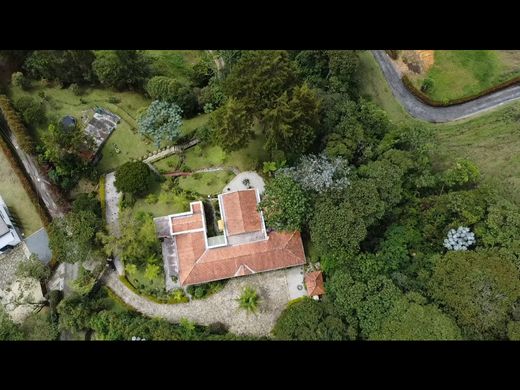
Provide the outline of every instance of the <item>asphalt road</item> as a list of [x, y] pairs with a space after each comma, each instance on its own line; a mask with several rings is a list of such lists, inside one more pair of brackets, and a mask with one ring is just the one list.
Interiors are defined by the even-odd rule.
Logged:
[[57, 203], [53, 196], [52, 185], [38, 167], [38, 163], [34, 157], [26, 153], [20, 148], [15, 136], [9, 129], [5, 129], [5, 133], [9, 138], [10, 143], [14, 148], [31, 180], [33, 183], [41, 199], [42, 199], [52, 218], [60, 217], [64, 215], [62, 208]]
[[372, 50], [372, 53], [379, 64], [385, 77], [391, 88], [393, 94], [396, 98], [410, 115], [416, 118], [430, 122], [437, 123], [454, 121], [469, 117], [508, 103], [514, 100], [520, 99], [520, 85], [516, 85], [462, 104], [448, 107], [433, 107], [425, 104], [416, 98], [413, 94], [409, 92], [401, 81], [401, 77], [391, 60], [384, 50]]

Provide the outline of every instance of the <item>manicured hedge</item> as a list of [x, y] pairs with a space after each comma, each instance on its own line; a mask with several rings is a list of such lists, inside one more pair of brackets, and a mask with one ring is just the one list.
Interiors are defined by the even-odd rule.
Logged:
[[478, 98], [504, 89], [513, 85], [520, 84], [520, 77], [517, 77], [484, 90], [476, 94], [471, 95], [466, 97], [454, 99], [443, 101], [438, 101], [431, 98], [420, 90], [415, 87], [407, 75], [402, 76], [402, 81], [405, 87], [415, 96], [424, 103], [436, 107], [446, 107], [464, 103]]
[[19, 115], [13, 107], [9, 99], [6, 95], [0, 95], [0, 113], [5, 120], [9, 128], [15, 135], [19, 145], [21, 149], [27, 153], [32, 154], [34, 153], [34, 143], [22, 121]]
[[4, 137], [0, 136], [0, 146], [10, 163], [13, 170], [17, 175], [25, 190], [31, 200], [39, 215], [45, 227], [47, 227], [52, 221], [47, 209], [43, 204], [38, 195], [31, 182], [27, 177], [24, 169], [22, 164], [3, 138]]

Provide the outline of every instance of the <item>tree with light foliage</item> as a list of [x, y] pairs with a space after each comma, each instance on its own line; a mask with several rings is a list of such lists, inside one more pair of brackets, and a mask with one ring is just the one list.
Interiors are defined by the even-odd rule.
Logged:
[[164, 141], [171, 142], [178, 138], [180, 134], [180, 127], [182, 124], [182, 110], [178, 105], [171, 103], [155, 100], [150, 105], [146, 111], [141, 115], [138, 121], [138, 126], [139, 132], [152, 138], [158, 147]]
[[302, 156], [297, 166], [280, 169], [276, 172], [290, 177], [300, 184], [304, 190], [313, 191], [320, 193], [330, 189], [345, 189], [350, 183], [349, 177], [350, 169], [348, 161], [340, 157], [330, 158], [324, 154], [316, 155], [311, 155]]
[[451, 228], [447, 237], [444, 241], [444, 245], [448, 250], [461, 251], [466, 251], [470, 246], [475, 244], [476, 240], [473, 232], [472, 233], [468, 227], [461, 227], [463, 226], [457, 228], [457, 230]]

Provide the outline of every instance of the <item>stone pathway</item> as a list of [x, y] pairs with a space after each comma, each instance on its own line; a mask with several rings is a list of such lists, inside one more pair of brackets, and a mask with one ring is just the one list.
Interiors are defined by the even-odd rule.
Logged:
[[[229, 331], [236, 334], [258, 336], [268, 336], [275, 324], [276, 320], [285, 308], [290, 299], [288, 289], [286, 270], [279, 270], [230, 279], [223, 290], [203, 300], [194, 300], [188, 303], [172, 304], [159, 304], [148, 300], [130, 291], [119, 279], [115, 272], [107, 272], [102, 278], [105, 284], [109, 287], [126, 303], [146, 316], [162, 318], [171, 322], [177, 322], [184, 318], [202, 325], [208, 325], [215, 322], [221, 322], [228, 326]], [[236, 301], [245, 286], [249, 286], [257, 291], [261, 299], [258, 314], [248, 314], [239, 308]]]
[[[105, 182], [106, 211], [106, 220], [107, 226], [109, 233], [117, 237], [120, 235], [120, 229], [118, 221], [119, 211], [119, 202], [121, 198], [122, 194], [117, 191], [114, 184], [115, 182], [115, 172], [111, 172], [106, 175]], [[124, 274], [124, 268], [119, 258], [116, 255], [114, 259], [114, 264], [119, 274], [122, 275]]]

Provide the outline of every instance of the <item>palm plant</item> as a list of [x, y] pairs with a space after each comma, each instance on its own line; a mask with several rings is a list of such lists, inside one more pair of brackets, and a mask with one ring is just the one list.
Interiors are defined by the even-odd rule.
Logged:
[[247, 312], [256, 313], [260, 299], [256, 291], [249, 287], [245, 287], [240, 297], [236, 299], [239, 303], [239, 307], [247, 311]]

